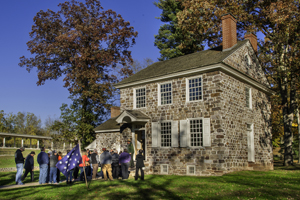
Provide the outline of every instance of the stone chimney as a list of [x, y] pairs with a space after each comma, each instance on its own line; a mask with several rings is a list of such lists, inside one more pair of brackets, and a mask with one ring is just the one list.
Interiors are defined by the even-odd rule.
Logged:
[[222, 44], [223, 46], [223, 50], [229, 49], [230, 48], [234, 46], [237, 42], [237, 32], [236, 23], [237, 21], [233, 15], [229, 13], [226, 14], [225, 14], [221, 17], [222, 23], [222, 34], [223, 40]]
[[245, 39], [249, 39], [252, 46], [255, 52], [257, 53], [257, 39], [256, 35], [250, 32], [247, 32], [244, 36]]
[[111, 118], [116, 117], [119, 115], [120, 115], [120, 107], [114, 106], [112, 106], [111, 109]]

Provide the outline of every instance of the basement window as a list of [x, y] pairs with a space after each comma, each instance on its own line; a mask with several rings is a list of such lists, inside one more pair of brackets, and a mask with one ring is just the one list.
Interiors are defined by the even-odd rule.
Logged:
[[162, 166], [161, 164], [161, 174], [168, 174], [168, 165], [167, 164], [163, 164]]
[[193, 165], [188, 165], [187, 168], [187, 175], [195, 175], [196, 167]]

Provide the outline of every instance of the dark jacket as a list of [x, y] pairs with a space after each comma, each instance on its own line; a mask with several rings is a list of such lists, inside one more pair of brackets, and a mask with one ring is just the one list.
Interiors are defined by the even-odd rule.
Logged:
[[39, 165], [44, 164], [48, 164], [49, 163], [49, 159], [48, 154], [43, 151], [42, 151], [38, 154], [37, 161], [39, 164]]
[[24, 158], [21, 150], [19, 148], [15, 153], [15, 163], [17, 164], [21, 163], [24, 164], [24, 162], [25, 158]]
[[112, 162], [112, 158], [111, 154], [107, 151], [104, 151], [100, 156], [100, 164], [111, 164]]
[[56, 167], [57, 161], [58, 163], [58, 159], [57, 155], [54, 155], [50, 156], [50, 167]]
[[113, 153], [115, 154], [112, 154], [112, 164], [119, 164], [119, 155], [117, 153]]
[[91, 164], [98, 164], [97, 156], [99, 156], [95, 153], [93, 153], [92, 155], [91, 153], [90, 160]]
[[25, 163], [25, 167], [24, 168], [30, 171], [34, 169], [34, 161], [33, 156], [30, 155], [32, 154], [29, 154], [26, 159]]
[[144, 162], [144, 156], [143, 155], [139, 153], [136, 157], [136, 165], [137, 169], [139, 167], [145, 167]]

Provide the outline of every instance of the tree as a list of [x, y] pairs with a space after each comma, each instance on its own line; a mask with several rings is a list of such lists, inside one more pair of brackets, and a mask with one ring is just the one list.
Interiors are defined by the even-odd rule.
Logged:
[[177, 0], [158, 0], [160, 1], [153, 4], [162, 10], [161, 17], [157, 18], [166, 23], [160, 27], [157, 35], [155, 35], [155, 40], [154, 44], [158, 47], [161, 55], [159, 59], [161, 61], [169, 59], [187, 54], [192, 53], [196, 51], [203, 50], [203, 46], [201, 46], [201, 38], [194, 38], [187, 43], [183, 48], [180, 46], [181, 42], [190, 36], [188, 33], [184, 34], [182, 30], [178, 26], [178, 22], [177, 13], [183, 10], [183, 7], [181, 2]]
[[[128, 48], [135, 44], [135, 38], [137, 34], [131, 26], [129, 22], [125, 22], [120, 15], [111, 10], [104, 11], [98, 0], [86, 0], [85, 3], [70, 0], [72, 1], [59, 4], [60, 10], [56, 12], [50, 10], [44, 11], [39, 11], [34, 18], [34, 24], [30, 33], [31, 40], [27, 42], [28, 49], [34, 57], [31, 58], [21, 57], [19, 65], [26, 68], [29, 72], [33, 69], [37, 69], [38, 73], [38, 80], [37, 85], [44, 85], [46, 80], [55, 80], [63, 76], [64, 85], [70, 93], [71, 98], [73, 98], [79, 106], [80, 112], [80, 121], [82, 125], [80, 135], [81, 136], [92, 133], [92, 129], [82, 128], [94, 124], [101, 123], [102, 119], [101, 116], [110, 105], [109, 100], [113, 93], [112, 83], [116, 83], [117, 79], [112, 72], [117, 64], [125, 65], [132, 62], [131, 53]], [[122, 72], [126, 73], [126, 68]]]
[[178, 27], [185, 33], [189, 34], [192, 38], [187, 38], [181, 42], [181, 47], [184, 48], [195, 38], [202, 37], [209, 47], [220, 45], [222, 36], [221, 33], [221, 16], [226, 13], [232, 13], [237, 19], [238, 38], [242, 38], [241, 36], [245, 31], [254, 32], [261, 31], [268, 40], [260, 41], [258, 55], [264, 68], [272, 87], [276, 90], [280, 100], [280, 105], [282, 110], [284, 131], [284, 146], [285, 150], [284, 159], [284, 165], [290, 165], [293, 163], [292, 150], [292, 125], [296, 103], [296, 86], [299, 81], [299, 38], [299, 1], [288, 0], [284, 1], [267, 1], [263, 0], [245, 1], [214, 0], [210, 1], [200, 0], [190, 0], [186, 1], [181, 1], [184, 8], [182, 11], [177, 13], [178, 23]]

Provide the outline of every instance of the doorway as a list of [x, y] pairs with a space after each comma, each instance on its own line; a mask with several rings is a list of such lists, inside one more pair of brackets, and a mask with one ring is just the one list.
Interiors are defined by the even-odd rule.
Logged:
[[135, 145], [134, 143], [135, 147], [135, 155], [137, 155], [139, 150], [142, 149], [143, 151], [144, 158], [146, 154], [145, 141], [145, 131], [143, 130], [139, 130], [141, 131], [135, 131]]

